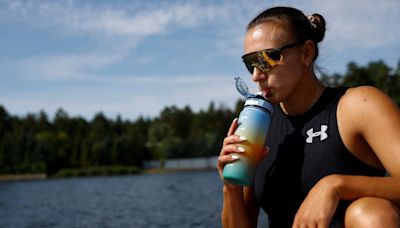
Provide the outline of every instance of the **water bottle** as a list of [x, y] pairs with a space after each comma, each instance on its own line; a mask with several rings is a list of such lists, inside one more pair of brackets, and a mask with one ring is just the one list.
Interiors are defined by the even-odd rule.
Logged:
[[259, 161], [265, 146], [267, 134], [270, 123], [270, 118], [273, 111], [272, 105], [262, 96], [249, 93], [247, 85], [238, 77], [236, 78], [236, 88], [242, 95], [246, 97], [244, 107], [239, 116], [238, 126], [234, 134], [240, 136], [244, 136], [247, 140], [236, 145], [244, 148], [246, 152], [235, 154], [239, 159], [232, 163], [225, 165], [223, 172], [223, 176], [225, 180], [231, 183], [243, 186], [250, 186], [253, 184], [253, 180], [255, 173], [257, 161]]

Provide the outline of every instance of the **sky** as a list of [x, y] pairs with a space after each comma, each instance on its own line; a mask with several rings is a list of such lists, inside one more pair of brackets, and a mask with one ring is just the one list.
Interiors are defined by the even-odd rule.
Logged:
[[117, 1], [96, 0], [76, 1], [72, 0], [38, 1], [0, 0], [0, 104], [12, 115], [24, 116], [29, 113], [39, 113], [42, 109], [51, 118], [60, 107], [71, 116], [80, 116], [89, 120], [101, 112], [109, 118], [121, 117], [128, 120], [134, 120], [140, 117], [157, 117], [164, 108], [175, 104], [179, 109], [189, 105], [193, 111], [206, 110], [212, 101], [218, 107], [232, 108], [240, 97], [234, 86], [234, 76], [241, 76], [248, 84], [252, 92], [257, 92], [240, 58], [243, 53], [243, 39], [247, 23], [266, 8], [279, 5], [297, 7], [306, 14], [319, 13], [328, 21], [326, 35], [320, 46], [320, 54], [317, 63], [327, 74], [346, 73], [347, 64], [351, 61], [363, 66], [372, 61], [382, 60], [393, 69], [400, 60], [400, 0], [394, 0], [274, 0], [147, 0]]

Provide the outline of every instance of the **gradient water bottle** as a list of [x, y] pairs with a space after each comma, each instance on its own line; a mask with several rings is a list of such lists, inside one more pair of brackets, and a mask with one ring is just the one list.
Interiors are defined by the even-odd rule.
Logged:
[[239, 115], [238, 126], [235, 132], [235, 135], [244, 136], [247, 140], [237, 145], [245, 149], [245, 153], [235, 154], [240, 158], [236, 161], [225, 165], [223, 172], [223, 176], [225, 180], [231, 183], [243, 186], [248, 186], [252, 185], [256, 168], [256, 164], [259, 160], [265, 147], [267, 134], [270, 123], [270, 119], [273, 109], [272, 105], [262, 96], [249, 93], [247, 85], [238, 77], [236, 77], [236, 87], [239, 93], [246, 97], [244, 108]]

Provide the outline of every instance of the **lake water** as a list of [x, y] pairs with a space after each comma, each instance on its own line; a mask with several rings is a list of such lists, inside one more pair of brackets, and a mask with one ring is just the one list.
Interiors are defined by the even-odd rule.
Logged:
[[222, 185], [216, 170], [197, 172], [133, 175], [129, 176], [99, 177], [10, 182], [0, 182], [0, 228], [47, 227], [143, 227], [147, 228], [158, 227], [221, 227], [220, 214], [222, 207]]

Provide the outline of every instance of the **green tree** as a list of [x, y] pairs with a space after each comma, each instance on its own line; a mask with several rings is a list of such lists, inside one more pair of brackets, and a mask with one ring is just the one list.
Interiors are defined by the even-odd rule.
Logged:
[[[152, 119], [141, 117], [132, 122], [123, 120], [119, 115], [115, 120], [106, 118], [103, 113], [97, 113], [92, 120], [88, 121], [80, 117], [70, 117], [66, 111], [61, 108], [56, 111], [54, 119], [49, 121], [46, 113], [42, 110], [37, 114], [28, 114], [22, 117], [10, 115], [4, 106], [0, 105], [0, 174], [11, 173], [39, 172], [45, 170], [50, 176], [64, 168], [88, 168], [99, 165], [106, 166], [112, 165], [141, 166], [142, 162], [149, 159], [158, 159], [163, 162], [166, 158], [192, 157], [218, 155], [222, 142], [233, 119], [238, 116], [243, 107], [244, 101], [239, 99], [232, 110], [222, 105], [218, 106], [213, 102], [204, 110], [194, 113], [188, 105], [182, 108], [170, 106], [163, 109], [158, 117]], [[320, 80], [328, 86], [350, 86], [369, 85], [377, 87], [389, 95], [400, 105], [400, 60], [395, 68], [388, 67], [383, 61], [373, 61], [364, 66], [360, 66], [353, 62], [349, 62], [347, 71], [344, 75], [336, 74], [329, 75], [321, 73]]]
[[167, 150], [169, 149], [168, 142], [168, 141], [172, 139], [173, 135], [171, 126], [169, 124], [159, 121], [155, 121], [150, 125], [148, 133], [148, 140], [146, 144], [149, 149], [150, 149], [153, 159], [156, 159], [160, 161], [161, 165], [162, 167], [169, 153]]
[[389, 67], [382, 61], [374, 61], [369, 63], [366, 67], [361, 67], [353, 62], [349, 63], [347, 73], [344, 75], [342, 85], [345, 86], [350, 86], [350, 87], [362, 85], [368, 85], [373, 86], [378, 88], [390, 96], [398, 104], [400, 104], [400, 75], [397, 70], [393, 70]]

